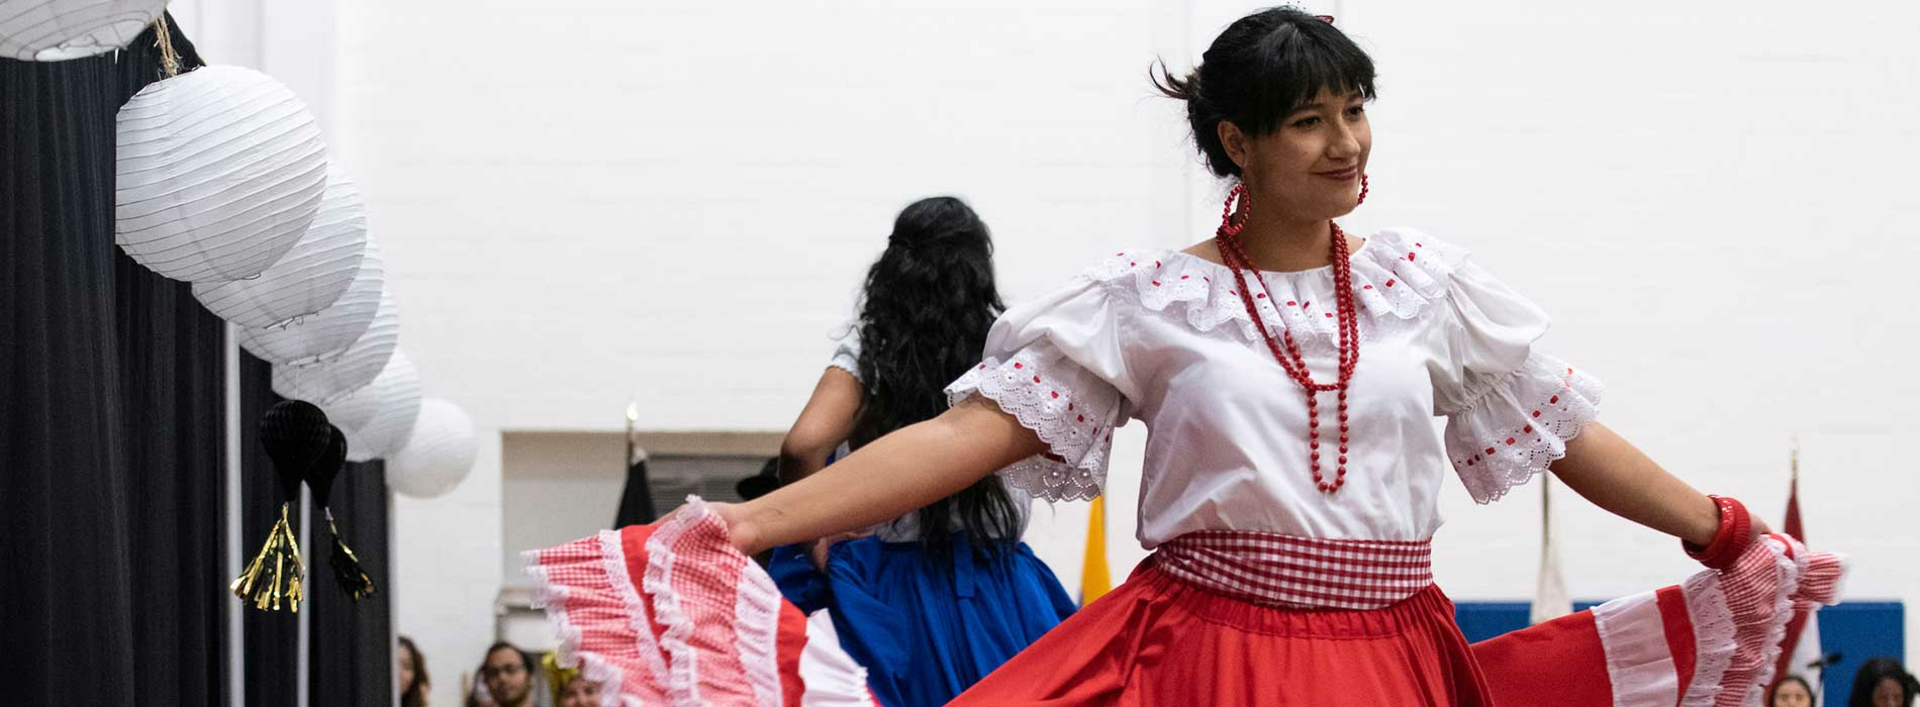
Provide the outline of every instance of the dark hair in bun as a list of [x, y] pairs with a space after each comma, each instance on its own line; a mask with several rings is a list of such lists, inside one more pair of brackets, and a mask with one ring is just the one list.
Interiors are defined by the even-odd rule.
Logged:
[[1369, 56], [1331, 23], [1291, 7], [1276, 7], [1253, 13], [1229, 25], [1203, 54], [1201, 64], [1183, 78], [1174, 76], [1162, 63], [1157, 66], [1156, 87], [1167, 96], [1185, 101], [1195, 142], [1216, 176], [1238, 176], [1240, 171], [1228, 155], [1218, 136], [1218, 124], [1224, 120], [1255, 136], [1270, 134], [1289, 113], [1324, 90], [1359, 94], [1368, 100], [1375, 96], [1375, 69]]

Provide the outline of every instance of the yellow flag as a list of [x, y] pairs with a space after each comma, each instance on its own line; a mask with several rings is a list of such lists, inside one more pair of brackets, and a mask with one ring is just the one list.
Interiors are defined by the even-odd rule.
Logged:
[[1081, 606], [1092, 603], [1111, 590], [1112, 584], [1107, 559], [1104, 514], [1104, 495], [1092, 499], [1081, 585]]

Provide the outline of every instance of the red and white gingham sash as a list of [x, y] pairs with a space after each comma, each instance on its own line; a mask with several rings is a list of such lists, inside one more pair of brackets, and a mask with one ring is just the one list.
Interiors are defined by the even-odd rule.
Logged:
[[1304, 608], [1347, 609], [1379, 609], [1409, 598], [1432, 584], [1430, 540], [1406, 541], [1317, 539], [1250, 531], [1201, 531], [1179, 536], [1159, 547], [1153, 559], [1158, 568], [1202, 588], [1258, 604]]

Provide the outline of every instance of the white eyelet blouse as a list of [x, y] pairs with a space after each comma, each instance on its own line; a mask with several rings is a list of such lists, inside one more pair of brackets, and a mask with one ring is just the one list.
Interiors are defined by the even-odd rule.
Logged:
[[[1551, 323], [1544, 312], [1472, 263], [1463, 249], [1410, 229], [1378, 232], [1350, 255], [1362, 351], [1349, 391], [1351, 435], [1347, 484], [1335, 494], [1321, 493], [1310, 475], [1305, 394], [1280, 368], [1250, 319], [1227, 267], [1173, 250], [1127, 250], [1105, 259], [1057, 290], [1008, 310], [991, 330], [983, 361], [946, 390], [954, 403], [977, 394], [994, 401], [1047, 443], [1052, 454], [1028, 458], [1000, 472], [1010, 486], [1051, 500], [1090, 499], [1104, 486], [1112, 430], [1132, 418], [1145, 422], [1149, 435], [1141, 485], [1139, 538], [1149, 549], [1185, 533], [1201, 530], [1249, 530], [1328, 539], [1424, 540], [1441, 524], [1436, 495], [1449, 465], [1478, 502], [1493, 502], [1565, 454], [1565, 443], [1595, 416], [1602, 384], [1579, 370], [1533, 349]], [[1331, 267], [1297, 272], [1267, 272], [1248, 278], [1264, 323], [1277, 338], [1282, 327], [1291, 331], [1318, 382], [1335, 380], [1337, 335]], [[1322, 474], [1333, 476], [1338, 443], [1336, 396], [1322, 393]], [[1448, 418], [1442, 435], [1431, 421], [1438, 414]]]

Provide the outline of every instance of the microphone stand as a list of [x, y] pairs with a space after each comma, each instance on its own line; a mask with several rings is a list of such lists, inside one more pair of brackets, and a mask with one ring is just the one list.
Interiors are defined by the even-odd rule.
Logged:
[[1824, 672], [1826, 668], [1836, 663], [1841, 659], [1841, 655], [1837, 653], [1831, 653], [1824, 655], [1821, 659], [1804, 666], [1813, 670], [1813, 677], [1812, 704], [1816, 707], [1822, 704], [1821, 699], [1824, 688]]
[[1812, 707], [1816, 707], [1821, 704], [1821, 698], [1824, 687], [1824, 675], [1825, 665], [1823, 660], [1815, 669], [1814, 674], [1814, 683], [1813, 698], [1811, 702]]

